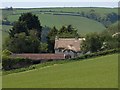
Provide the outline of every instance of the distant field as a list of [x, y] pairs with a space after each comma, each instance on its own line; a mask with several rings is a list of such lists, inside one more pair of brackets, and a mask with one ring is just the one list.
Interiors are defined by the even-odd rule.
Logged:
[[10, 74], [5, 76], [3, 76], [3, 88], [117, 88], [118, 86], [118, 54], [115, 54], [111, 55], [103, 56], [87, 60], [73, 62], [61, 64], [57, 64], [52, 66], [41, 68], [29, 71], [17, 73]]
[[[13, 11], [3, 10], [2, 12], [3, 16], [6, 16], [10, 22], [13, 22], [18, 20], [19, 16], [23, 13], [32, 12], [32, 13], [37, 15], [39, 18], [41, 22], [42, 26], [46, 26], [44, 25], [51, 27], [55, 26], [59, 29], [62, 25], [68, 25], [70, 24], [77, 29], [78, 29], [78, 33], [82, 35], [84, 35], [91, 32], [100, 32], [106, 29], [105, 28], [101, 23], [100, 23], [96, 21], [83, 17], [78, 16], [74, 16], [58, 15], [51, 15], [54, 13], [62, 13], [67, 12], [76, 13], [84, 11], [85, 13], [89, 13], [91, 10], [95, 10], [95, 12], [100, 14], [100, 15], [104, 17], [106, 14], [111, 13], [113, 12], [118, 13], [118, 8], [95, 8], [89, 7], [83, 8], [85, 7], [77, 8], [79, 7], [74, 8], [70, 8], [66, 7], [67, 8], [35, 8], [29, 9], [31, 8], [25, 9], [14, 9]], [[10, 29], [11, 27], [12, 26], [3, 25], [3, 30], [6, 31]], [[51, 14], [41, 14], [43, 12], [47, 12]], [[5, 38], [6, 36], [8, 34], [5, 34]], [[4, 36], [4, 33], [3, 34]]]
[[[76, 16], [72, 16], [60, 15], [56, 15], [42, 14], [36, 14], [39, 18], [39, 19], [41, 22], [42, 26], [46, 26], [44, 25], [51, 27], [56, 26], [58, 28], [62, 27], [62, 25], [68, 25], [70, 24], [74, 26], [72, 27], [74, 27], [78, 30], [79, 34], [85, 34], [91, 32], [100, 32], [106, 29], [105, 28], [101, 23], [100, 23], [96, 21], [82, 17]], [[19, 15], [12, 15], [8, 17], [8, 20], [12, 22], [18, 19], [19, 17]]]
[[2, 29], [3, 31], [7, 31], [13, 27], [9, 25], [2, 25]]
[[[2, 28], [1, 31], [2, 29], [1, 33], [2, 37], [1, 41], [2, 39], [1, 43], [4, 43], [6, 37], [7, 39], [8, 35], [8, 30], [13, 26], [6, 25], [2, 25]], [[1, 27], [1, 26], [0, 25], [0, 27]]]
[[8, 37], [8, 33], [6, 32], [2, 32], [2, 43], [4, 43], [6, 38]]
[[47, 11], [52, 10], [57, 11], [61, 12], [59, 11], [70, 12], [82, 12], [80, 11], [88, 12], [92, 9], [96, 11], [96, 13], [100, 13], [101, 15], [106, 14], [113, 12], [118, 13], [118, 8], [98, 8], [92, 7], [94, 8], [90, 7], [80, 7], [80, 8], [78, 7], [74, 8], [76, 7], [72, 8], [71, 8], [65, 7], [67, 8], [38, 8], [34, 9], [36, 8], [32, 9], [20, 10], [15, 10], [16, 13], [21, 13], [25, 12], [23, 13], [28, 12], [42, 11]]

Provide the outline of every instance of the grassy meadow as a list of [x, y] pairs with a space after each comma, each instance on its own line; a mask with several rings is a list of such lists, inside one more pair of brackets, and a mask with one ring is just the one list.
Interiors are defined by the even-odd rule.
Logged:
[[33, 70], [17, 73], [15, 73], [3, 76], [3, 88], [69, 88], [67, 87], [72, 88], [117, 88], [118, 86], [118, 54], [113, 54], [111, 55], [103, 56], [95, 58], [92, 58], [88, 60], [78, 61], [61, 64], [56, 64], [51, 66], [47, 66], [42, 68], [40, 68]]
[[[99, 15], [103, 17], [108, 14], [114, 12], [114, 13], [118, 13], [118, 9], [116, 8], [101, 8], [89, 7], [85, 7], [87, 8], [83, 7], [79, 8], [79, 7], [74, 8], [70, 8], [66, 7], [67, 8], [33, 8], [29, 9], [31, 8], [23, 9], [14, 9], [13, 11], [3, 10], [2, 11], [2, 15], [6, 17], [7, 17], [8, 21], [13, 22], [17, 21], [19, 17], [22, 13], [25, 13], [30, 12], [37, 15], [40, 21], [42, 26], [47, 26], [51, 27], [55, 26], [59, 29], [62, 25], [68, 25], [70, 24], [78, 30], [78, 33], [84, 35], [91, 32], [100, 32], [106, 29], [105, 28], [101, 23], [100, 23], [94, 20], [89, 19], [84, 17], [76, 16], [59, 15], [54, 15], [52, 14], [59, 13], [63, 13], [67, 12], [74, 13], [80, 13], [84, 11], [85, 13], [89, 13], [91, 10], [95, 10], [95, 12], [99, 14]], [[3, 31], [8, 31], [11, 27], [12, 26], [4, 25], [3, 26]], [[4, 37], [4, 32], [3, 35]]]
[[[88, 7], [73, 7], [75, 8], [71, 7], [72, 8], [68, 7], [63, 7], [65, 8], [36, 8], [28, 9], [30, 8], [26, 9], [15, 9], [14, 11], [16, 14], [30, 12], [34, 12], [35, 13], [37, 11], [48, 11], [52, 10], [60, 12], [62, 11], [65, 12], [82, 12], [80, 11], [88, 12], [92, 9], [93, 9], [97, 12], [95, 13], [101, 13], [101, 15], [107, 14], [113, 12], [118, 13], [118, 8], [102, 8]], [[9, 13], [11, 13], [10, 11]], [[5, 14], [6, 14], [6, 13], [5, 12]]]
[[3, 41], [0, 41], [0, 44], [4, 43], [5, 40], [8, 36], [8, 30], [13, 26], [6, 25], [2, 25], [2, 32], [1, 30], [2, 39], [1, 40]]
[[[59, 29], [60, 28], [64, 25], [67, 25], [72, 24], [74, 28], [75, 27], [77, 29], [79, 34], [84, 34], [92, 32], [100, 32], [106, 29], [105, 28], [101, 23], [100, 23], [96, 21], [90, 19], [84, 18], [86, 17], [73, 16], [59, 15], [44, 14], [35, 14], [38, 16], [42, 26], [46, 26], [44, 25], [51, 27], [55, 26]], [[17, 21], [20, 15], [10, 15], [8, 18], [9, 21], [14, 22], [16, 19]]]

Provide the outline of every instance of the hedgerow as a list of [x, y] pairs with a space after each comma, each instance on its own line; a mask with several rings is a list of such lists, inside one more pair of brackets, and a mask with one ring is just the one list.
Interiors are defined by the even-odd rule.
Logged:
[[109, 50], [101, 51], [94, 53], [86, 54], [76, 58], [75, 58], [71, 60], [78, 60], [90, 58], [99, 56], [103, 56], [109, 54], [120, 53], [120, 48], [116, 48], [118, 49], [113, 49]]
[[5, 70], [10, 70], [19, 68], [26, 67], [32, 65], [32, 60], [28, 59], [20, 58], [13, 58], [9, 56], [3, 56], [2, 59], [2, 69]]
[[[55, 61], [47, 62], [39, 64], [34, 65], [29, 65], [29, 66], [17, 69], [13, 69], [8, 71], [7, 69], [7, 72], [4, 68], [3, 71], [3, 75], [6, 75], [12, 73], [16, 73], [30, 70], [37, 69], [47, 66], [49, 66], [57, 64], [64, 64], [65, 63], [77, 61], [84, 60], [88, 59], [89, 61], [89, 58], [92, 58], [100, 56], [108, 55], [109, 54], [120, 53], [120, 49], [113, 49], [111, 50], [101, 51], [99, 52], [88, 54], [83, 55], [79, 57], [72, 59], [68, 59]], [[22, 59], [22, 63], [24, 61], [29, 62], [29, 64], [31, 64], [32, 60], [28, 60], [27, 58], [27, 60], [20, 58], [19, 59], [18, 58], [16, 62], [18, 62], [19, 63]], [[8, 58], [6, 63], [5, 60], [4, 60], [2, 61], [5, 63], [2, 63], [6, 66], [8, 62], [8, 60], [11, 60], [7, 57], [5, 57], [3, 58], [5, 59]], [[14, 60], [16, 60], [15, 57]], [[11, 63], [10, 65], [12, 65]]]

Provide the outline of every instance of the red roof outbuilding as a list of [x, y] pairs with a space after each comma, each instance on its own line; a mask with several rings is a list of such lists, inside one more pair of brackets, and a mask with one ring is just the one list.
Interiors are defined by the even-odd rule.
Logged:
[[52, 60], [50, 59], [56, 60], [65, 59], [64, 54], [12, 54], [11, 56], [13, 57], [26, 58], [34, 60]]

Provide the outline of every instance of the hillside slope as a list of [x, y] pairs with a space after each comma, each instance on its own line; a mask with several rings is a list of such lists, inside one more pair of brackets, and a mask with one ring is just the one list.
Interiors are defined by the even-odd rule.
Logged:
[[118, 83], [118, 55], [116, 54], [112, 54], [114, 55], [109, 55], [95, 58], [87, 60], [82, 61], [78, 61], [69, 63], [55, 65], [38, 69], [24, 72], [11, 74], [4, 76], [3, 77], [3, 88], [46, 88], [50, 87], [59, 88], [96, 88], [117, 88], [118, 84], [117, 81]]
[[[77, 29], [79, 34], [84, 34], [92, 32], [100, 32], [106, 29], [105, 28], [101, 23], [100, 23], [96, 21], [83, 17], [77, 16], [73, 16], [59, 15], [44, 14], [36, 14], [39, 18], [39, 19], [41, 22], [42, 26], [46, 26], [44, 25], [51, 27], [55, 26], [59, 29], [61, 27], [63, 26], [61, 25], [68, 25], [70, 24]], [[12, 15], [8, 17], [8, 20], [12, 22], [17, 20], [19, 17], [19, 15]]]

